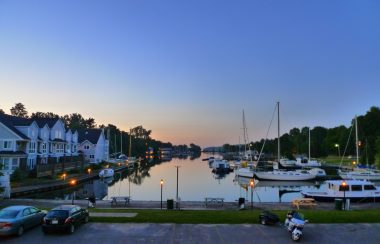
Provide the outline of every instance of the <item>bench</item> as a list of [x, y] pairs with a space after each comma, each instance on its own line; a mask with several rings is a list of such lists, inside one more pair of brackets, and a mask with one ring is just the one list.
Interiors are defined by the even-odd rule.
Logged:
[[212, 205], [219, 205], [223, 206], [224, 200], [224, 198], [218, 198], [210, 197], [206, 197], [205, 199], [205, 203], [206, 207], [211, 204]]
[[124, 203], [124, 207], [128, 204], [130, 203], [130, 197], [128, 196], [116, 196], [111, 198], [111, 207], [117, 206], [119, 202], [120, 203]]
[[313, 207], [317, 206], [317, 205], [316, 201], [312, 198], [302, 198], [298, 199], [294, 199], [292, 202], [292, 206], [294, 207], [297, 207], [298, 211], [302, 206], [305, 207], [309, 207], [313, 208]]

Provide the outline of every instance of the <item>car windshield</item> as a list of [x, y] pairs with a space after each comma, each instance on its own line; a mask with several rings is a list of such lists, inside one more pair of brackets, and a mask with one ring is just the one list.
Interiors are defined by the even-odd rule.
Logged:
[[51, 218], [67, 218], [69, 214], [70, 213], [66, 210], [53, 210], [49, 211], [46, 217]]
[[293, 218], [301, 220], [304, 220], [304, 215], [301, 213], [296, 212], [294, 213], [293, 214]]
[[19, 212], [18, 210], [4, 210], [0, 211], [0, 218], [5, 219], [11, 219], [16, 217]]

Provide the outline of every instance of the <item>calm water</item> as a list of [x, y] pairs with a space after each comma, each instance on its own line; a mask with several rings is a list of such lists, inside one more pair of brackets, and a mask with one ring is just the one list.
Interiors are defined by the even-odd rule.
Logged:
[[[222, 197], [227, 201], [236, 201], [241, 197], [251, 200], [251, 190], [249, 186], [249, 179], [245, 178], [235, 178], [235, 172], [223, 175], [217, 175], [213, 173], [207, 161], [201, 160], [209, 156], [203, 153], [200, 158], [192, 159], [188, 158], [184, 159], [173, 158], [171, 161], [154, 163], [144, 162], [135, 165], [133, 169], [115, 175], [114, 179], [107, 182], [99, 180], [94, 180], [86, 183], [76, 188], [76, 198], [84, 198], [94, 193], [98, 199], [109, 199], [113, 196], [131, 196], [132, 200], [147, 200], [160, 201], [161, 194], [160, 181], [162, 178], [164, 182], [162, 190], [163, 200], [176, 198], [176, 191], [177, 169], [175, 166], [179, 166], [178, 175], [178, 194], [182, 201], [203, 201], [205, 197]], [[253, 193], [253, 202], [290, 202], [293, 198], [301, 197], [300, 189], [316, 189], [320, 186], [316, 186], [314, 182], [276, 182], [264, 181], [260, 182], [256, 181], [255, 187]], [[73, 190], [67, 189], [59, 191], [36, 195], [30, 197], [41, 198], [71, 199]]]

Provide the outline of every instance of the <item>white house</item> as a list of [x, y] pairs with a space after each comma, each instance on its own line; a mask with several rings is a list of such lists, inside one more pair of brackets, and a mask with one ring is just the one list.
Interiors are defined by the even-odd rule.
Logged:
[[89, 129], [85, 130], [79, 130], [78, 132], [79, 138], [79, 142], [78, 151], [82, 151], [86, 160], [92, 163], [99, 163], [103, 161], [108, 159], [109, 143], [105, 136], [103, 129]]

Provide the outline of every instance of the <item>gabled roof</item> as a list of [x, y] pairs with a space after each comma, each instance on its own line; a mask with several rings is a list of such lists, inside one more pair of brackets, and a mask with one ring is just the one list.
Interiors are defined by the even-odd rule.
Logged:
[[60, 118], [35, 118], [32, 120], [36, 121], [39, 127], [42, 128], [47, 124], [49, 128], [52, 128], [56, 123], [59, 119]]
[[25, 135], [15, 128], [15, 126], [28, 126], [32, 124], [33, 122], [33, 120], [25, 119], [26, 118], [21, 118], [5, 114], [0, 114], [0, 122], [3, 124], [13, 132], [17, 135], [21, 137], [23, 139], [27, 140], [31, 139], [29, 138]]
[[78, 142], [81, 143], [87, 140], [93, 144], [97, 144], [98, 140], [102, 133], [102, 129], [88, 129], [84, 130], [78, 130]]

